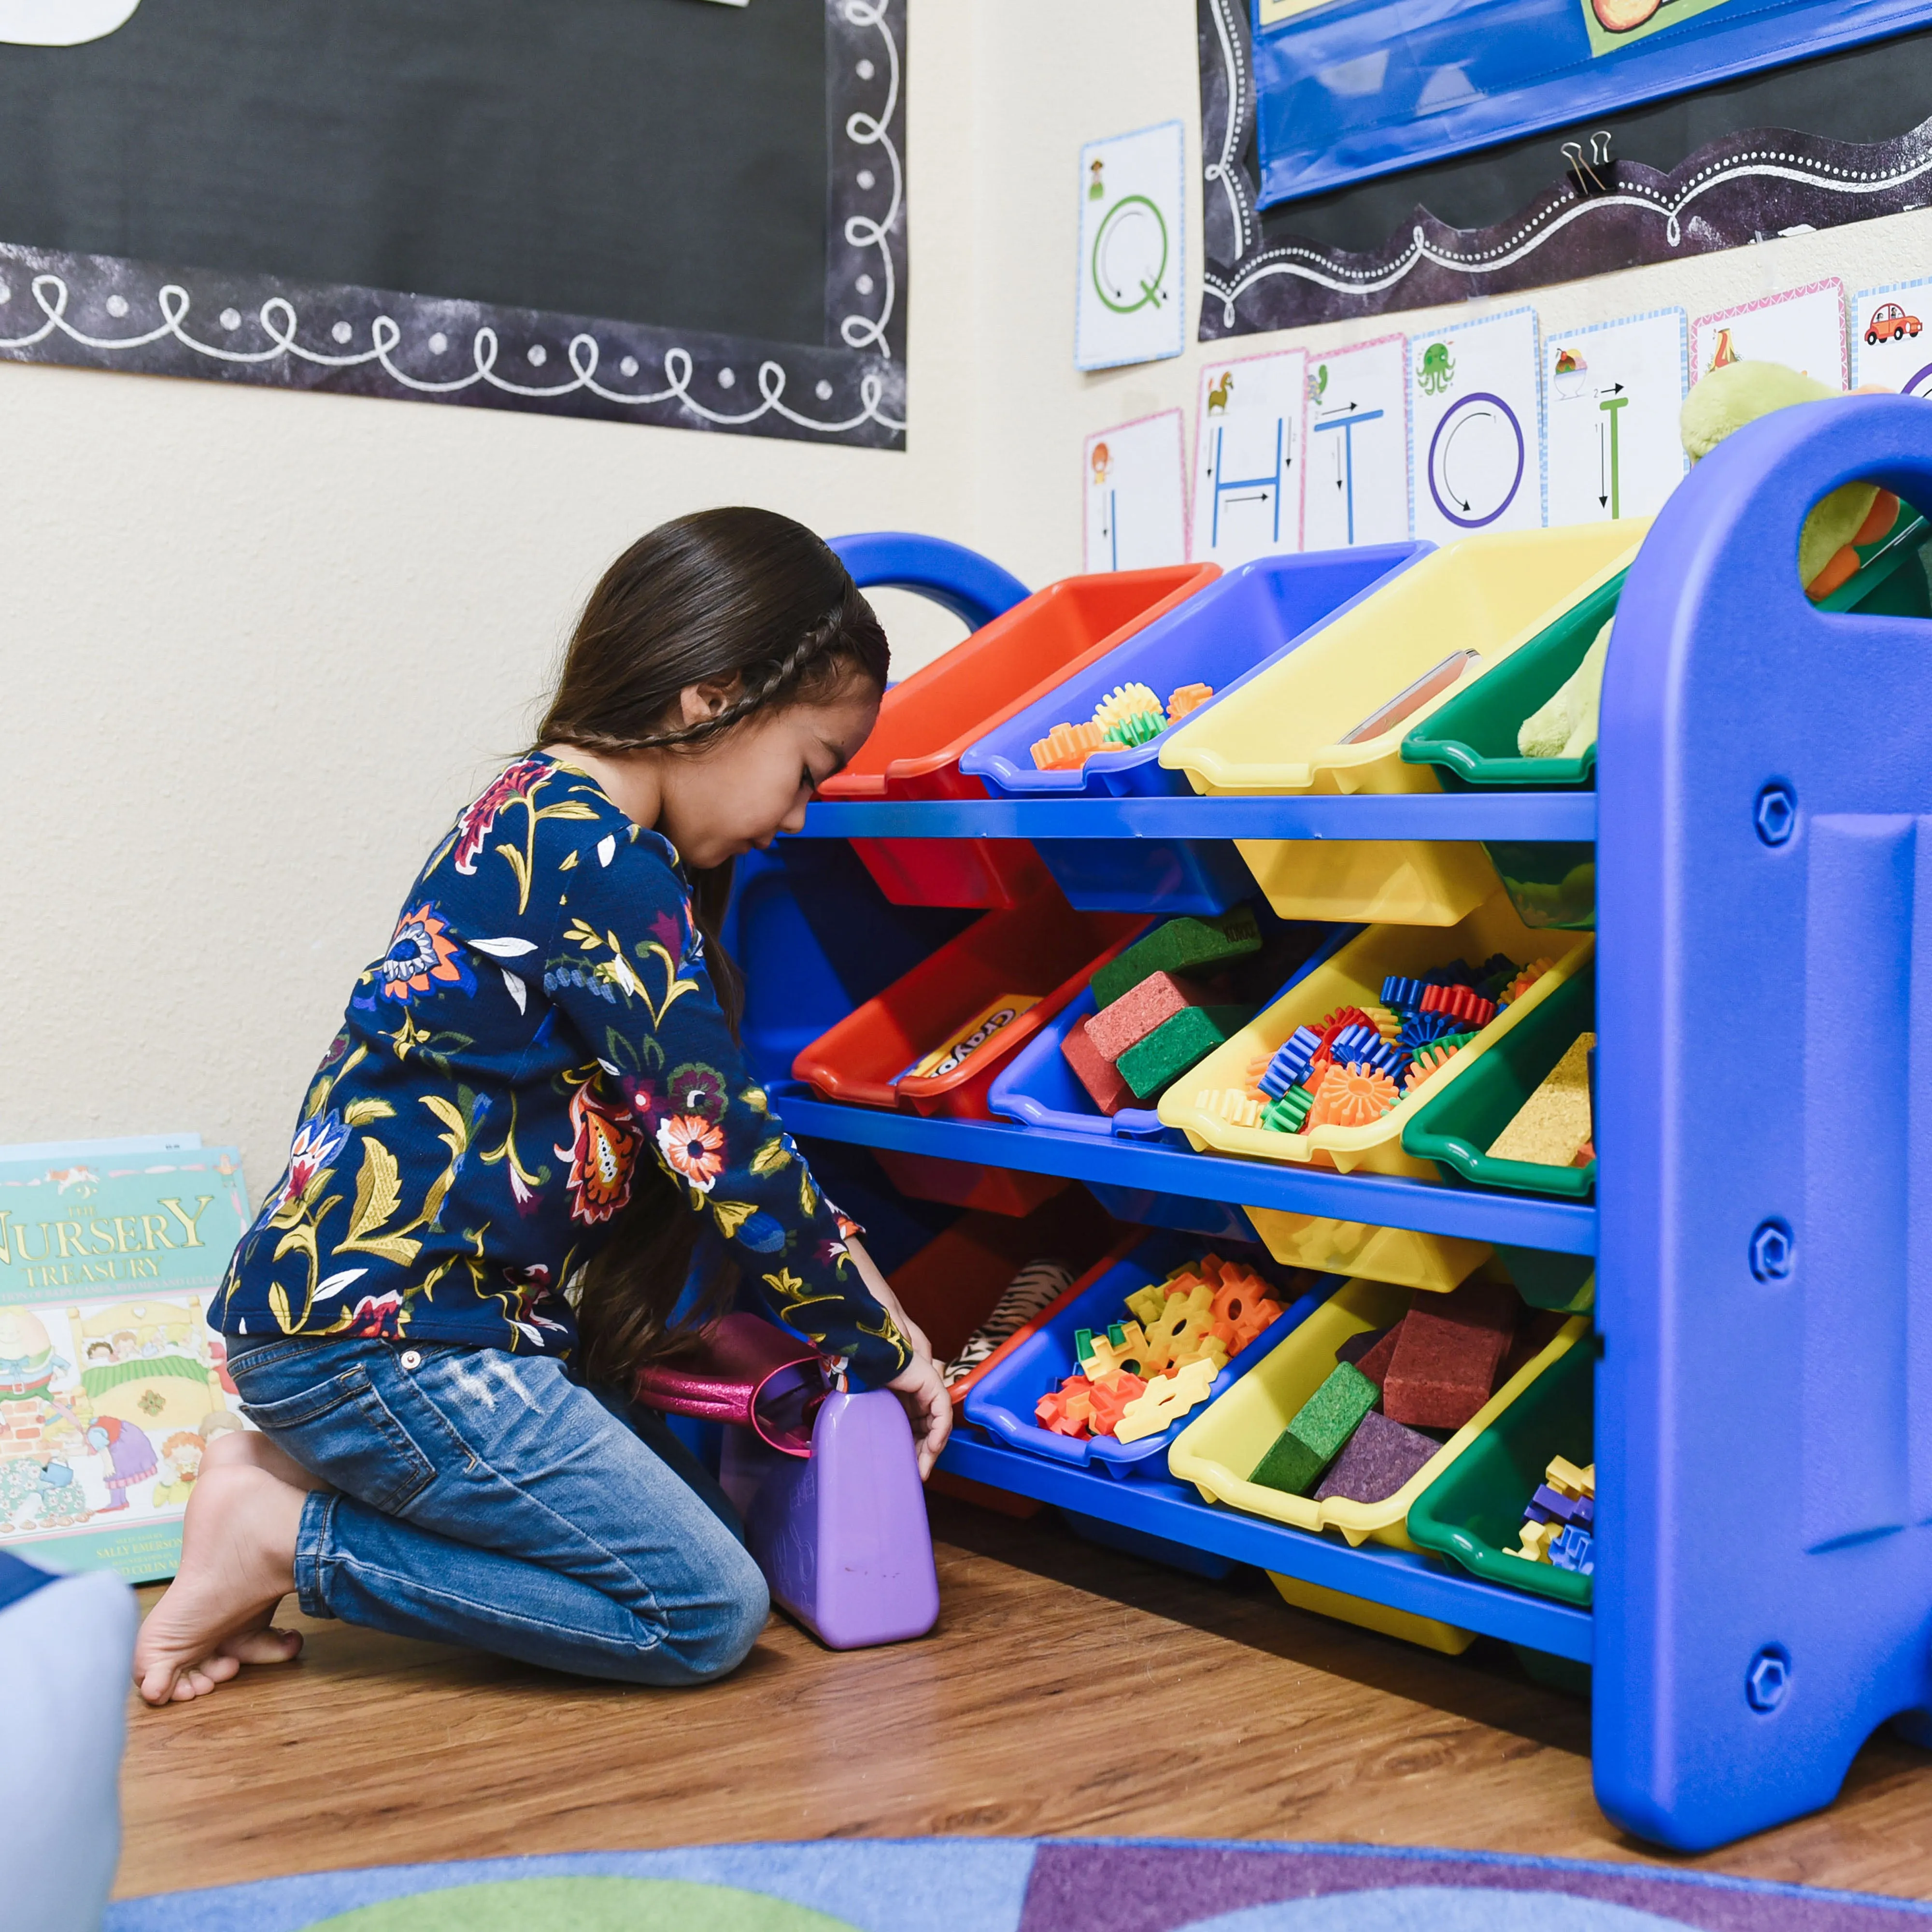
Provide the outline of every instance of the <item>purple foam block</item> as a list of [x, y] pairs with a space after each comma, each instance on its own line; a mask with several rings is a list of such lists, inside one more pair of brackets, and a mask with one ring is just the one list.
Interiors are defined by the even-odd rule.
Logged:
[[939, 1612], [938, 1587], [915, 1446], [904, 1410], [890, 1390], [828, 1396], [818, 1413], [808, 1459], [778, 1456], [742, 1429], [728, 1430], [720, 1480], [746, 1520], [748, 1546], [766, 1577], [773, 1600], [834, 1649], [879, 1646], [920, 1636], [932, 1628]]
[[1375, 1411], [1364, 1418], [1315, 1494], [1315, 1500], [1342, 1499], [1366, 1504], [1380, 1502], [1396, 1494], [1440, 1450], [1441, 1444]]

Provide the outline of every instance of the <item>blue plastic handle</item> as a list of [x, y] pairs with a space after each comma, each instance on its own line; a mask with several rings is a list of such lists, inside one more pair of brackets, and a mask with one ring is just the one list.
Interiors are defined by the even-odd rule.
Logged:
[[891, 587], [914, 591], [942, 604], [976, 630], [1016, 605], [1030, 594], [1023, 583], [982, 554], [949, 540], [912, 532], [876, 532], [832, 538], [829, 545], [845, 565], [859, 588]]

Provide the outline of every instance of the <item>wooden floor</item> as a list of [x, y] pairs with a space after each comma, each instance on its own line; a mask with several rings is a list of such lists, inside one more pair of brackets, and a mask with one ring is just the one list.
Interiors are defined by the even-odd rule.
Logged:
[[[1586, 1707], [1525, 1680], [1507, 1652], [1483, 1644], [1454, 1660], [1287, 1609], [1256, 1572], [1211, 1585], [1078, 1543], [1047, 1516], [1018, 1524], [934, 1498], [944, 1612], [932, 1637], [886, 1651], [832, 1655], [776, 1618], [743, 1670], [722, 1684], [687, 1693], [605, 1688], [334, 1624], [311, 1624], [305, 1660], [290, 1669], [254, 1670], [208, 1700], [155, 1712], [134, 1706], [125, 1778], [122, 1896], [312, 1870], [410, 1861], [734, 1840], [941, 1834], [1123, 1834], [1361, 1841], [1627, 1860], [1650, 1856], [1609, 1826], [1591, 1798]], [[1869, 1746], [1832, 1810], [1688, 1865], [1776, 1880], [1932, 1898], [1932, 1757], [1886, 1738]]]

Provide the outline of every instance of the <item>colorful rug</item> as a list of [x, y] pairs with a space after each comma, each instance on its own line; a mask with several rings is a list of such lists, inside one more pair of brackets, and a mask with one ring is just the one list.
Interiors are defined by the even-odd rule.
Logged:
[[110, 1907], [104, 1932], [1652, 1932], [1689, 1926], [1711, 1932], [1881, 1932], [1932, 1922], [1932, 1905], [1635, 1866], [1589, 1864], [1459, 1852], [1133, 1839], [928, 1839], [721, 1846], [404, 1866], [337, 1872], [125, 1900]]

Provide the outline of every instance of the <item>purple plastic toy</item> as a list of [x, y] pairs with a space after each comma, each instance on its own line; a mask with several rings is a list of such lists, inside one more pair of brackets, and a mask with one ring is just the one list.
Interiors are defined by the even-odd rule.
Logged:
[[656, 1408], [735, 1424], [725, 1430], [719, 1480], [746, 1521], [748, 1544], [776, 1601], [832, 1648], [880, 1646], [924, 1634], [938, 1616], [937, 1577], [915, 1446], [904, 1410], [892, 1392], [828, 1393], [817, 1356], [808, 1345], [757, 1316], [734, 1312], [716, 1324], [696, 1356], [648, 1367], [636, 1379], [637, 1399]]

